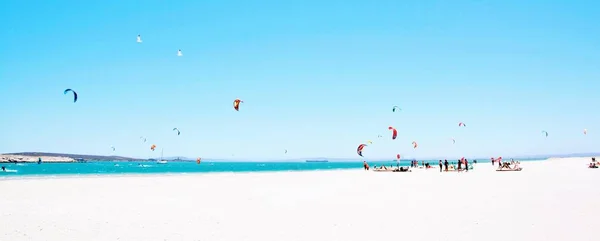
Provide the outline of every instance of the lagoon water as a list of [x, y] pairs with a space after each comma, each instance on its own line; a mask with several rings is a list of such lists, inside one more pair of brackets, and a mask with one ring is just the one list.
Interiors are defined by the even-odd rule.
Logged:
[[[358, 169], [362, 168], [362, 162], [358, 161], [340, 162], [203, 162], [200, 164], [190, 161], [171, 161], [165, 164], [159, 164], [155, 162], [134, 162], [112, 161], [96, 161], [98, 162], [74, 163], [44, 163], [40, 164], [32, 163], [1, 163], [0, 165], [6, 167], [6, 172], [0, 171], [0, 177], [39, 176], [82, 175], [130, 174], [193, 173], [228, 172], [249, 172], [272, 171], [300, 171], [323, 170], [346, 169]], [[396, 161], [374, 161], [369, 163], [370, 167], [384, 165], [388, 166], [392, 165], [397, 166]], [[410, 161], [402, 160], [399, 166], [410, 166]], [[437, 160], [429, 160], [428, 162], [433, 165], [437, 165]], [[488, 161], [482, 161], [481, 163], [490, 162]]]

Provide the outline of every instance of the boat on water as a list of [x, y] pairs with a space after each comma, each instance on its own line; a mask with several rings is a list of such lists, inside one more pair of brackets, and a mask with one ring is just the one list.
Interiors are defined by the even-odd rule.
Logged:
[[161, 157], [157, 162], [157, 164], [166, 164], [168, 163], [166, 159], [165, 161], [163, 158], [163, 150], [165, 149], [161, 149]]

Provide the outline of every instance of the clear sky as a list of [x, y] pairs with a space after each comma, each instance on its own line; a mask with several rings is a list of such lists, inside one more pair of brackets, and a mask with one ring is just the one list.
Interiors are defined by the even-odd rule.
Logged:
[[[94, 1], [44, 1], [0, 0], [0, 152], [36, 151], [144, 157], [156, 157], [160, 152], [150, 152], [150, 143], [164, 149], [165, 156], [252, 159], [287, 159], [307, 157], [357, 157], [357, 144], [373, 141], [364, 151], [365, 158], [394, 158], [398, 152], [405, 158], [553, 154], [600, 151], [600, 3], [596, 1], [507, 1], [345, 0], [260, 1], [242, 0], [164, 1], [130, 1], [116, 0]], [[73, 104], [72, 95], [62, 95], [65, 88], [72, 88], [79, 93], [79, 101]], [[244, 100], [239, 112], [233, 111], [232, 102], [236, 97]], [[389, 125], [398, 128], [398, 139], [391, 141]], [[393, 105], [399, 105], [403, 111], [392, 113]], [[175, 127], [182, 131], [179, 137], [171, 129]], [[139, 136], [147, 136], [148, 143], [141, 142]], [[420, 143], [417, 149], [412, 148], [411, 141]], [[144, 43], [135, 43], [139, 33]], [[183, 57], [177, 57], [177, 49], [183, 50]], [[458, 128], [459, 121], [467, 124], [465, 128]], [[542, 130], [550, 132], [548, 138], [543, 137]]]

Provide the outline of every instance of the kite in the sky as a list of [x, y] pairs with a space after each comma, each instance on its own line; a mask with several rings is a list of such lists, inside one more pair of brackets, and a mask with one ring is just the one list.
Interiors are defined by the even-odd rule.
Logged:
[[138, 43], [142, 43], [141, 35], [137, 35], [137, 39], [136, 42]]
[[363, 157], [362, 152], [364, 148], [365, 147], [368, 145], [364, 144], [360, 144], [357, 148], [357, 154], [362, 157]]
[[390, 126], [387, 128], [390, 130], [392, 130], [392, 140], [395, 140], [397, 136], [397, 131], [394, 127]]
[[236, 98], [233, 102], [233, 108], [237, 111], [239, 111], [240, 103], [244, 103], [243, 100], [237, 99]]
[[77, 102], [78, 96], [76, 92], [74, 90], [70, 89], [66, 89], [65, 91], [64, 89], [64, 94], [68, 94], [66, 93], [71, 92], [73, 93], [74, 103]]
[[183, 55], [181, 50], [179, 49], [177, 53], [177, 56], [181, 57]]

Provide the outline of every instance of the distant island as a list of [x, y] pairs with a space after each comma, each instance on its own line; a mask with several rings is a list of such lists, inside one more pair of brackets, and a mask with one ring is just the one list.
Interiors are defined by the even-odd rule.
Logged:
[[74, 154], [56, 153], [34, 152], [23, 152], [19, 153], [12, 153], [0, 154], [0, 162], [37, 162], [40, 157], [43, 162], [58, 162], [63, 163], [74, 162], [97, 161], [146, 161], [146, 159], [132, 158], [128, 157], [116, 156], [108, 156], [90, 155]]
[[330, 162], [327, 160], [305, 160], [305, 162]]

